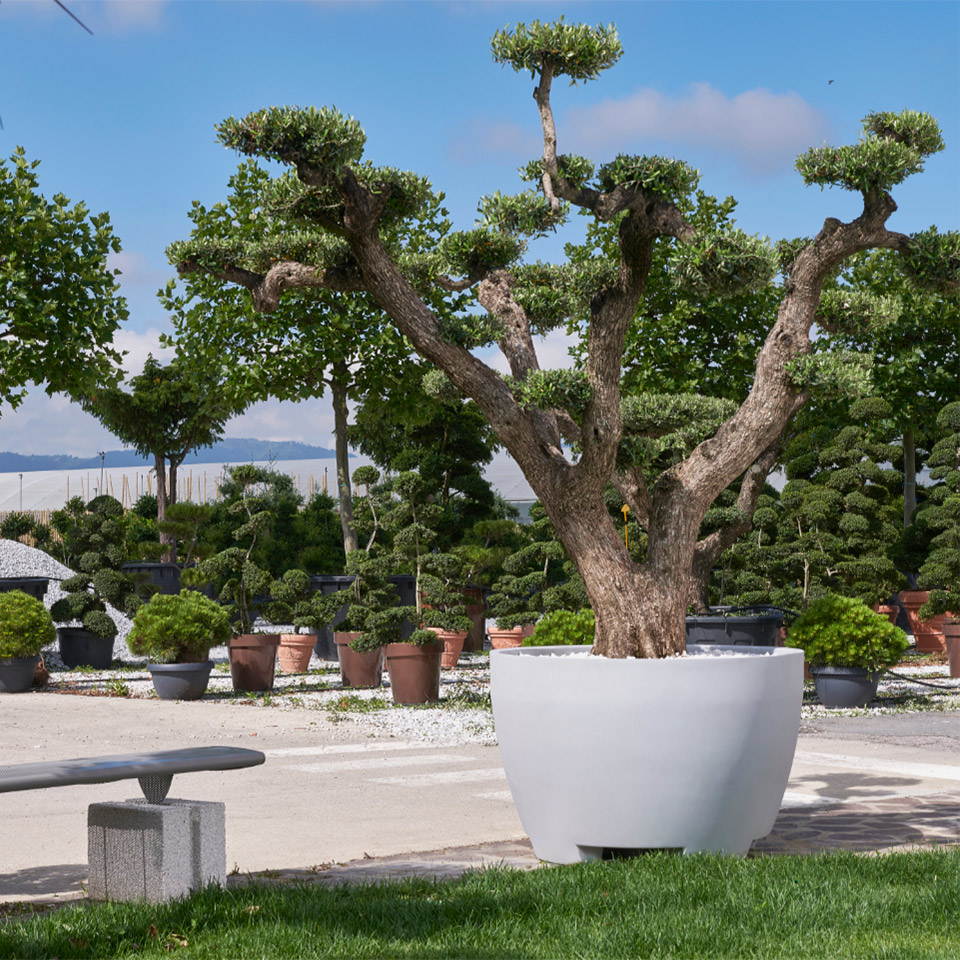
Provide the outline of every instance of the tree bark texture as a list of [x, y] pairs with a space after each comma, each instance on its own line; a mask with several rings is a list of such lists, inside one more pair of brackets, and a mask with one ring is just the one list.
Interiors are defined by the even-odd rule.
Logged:
[[[154, 453], [155, 464], [154, 469], [157, 480], [157, 507], [158, 525], [165, 520], [168, 503], [172, 502], [168, 496], [166, 459], [163, 455]], [[174, 534], [166, 532], [159, 532], [159, 542], [166, 547], [162, 555], [163, 561], [172, 563], [176, 561], [176, 538]]]
[[345, 363], [334, 365], [333, 374], [330, 382], [335, 421], [335, 450], [339, 512], [345, 553], [348, 554], [358, 548], [358, 540], [354, 525], [350, 479], [348, 439], [347, 441], [348, 421], [347, 396], [349, 379], [349, 371]]

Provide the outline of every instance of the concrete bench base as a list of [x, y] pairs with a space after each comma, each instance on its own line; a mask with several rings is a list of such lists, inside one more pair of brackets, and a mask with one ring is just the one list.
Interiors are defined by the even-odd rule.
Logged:
[[141, 799], [122, 802], [91, 804], [88, 809], [88, 850], [89, 874], [88, 897], [94, 900], [163, 902], [188, 893], [210, 883], [226, 884], [225, 807], [223, 803], [169, 799], [164, 804], [151, 804]]

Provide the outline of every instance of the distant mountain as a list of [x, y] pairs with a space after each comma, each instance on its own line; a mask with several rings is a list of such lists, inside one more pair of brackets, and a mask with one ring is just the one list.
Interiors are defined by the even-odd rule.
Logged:
[[[333, 450], [293, 441], [268, 441], [249, 438], [226, 438], [216, 444], [187, 456], [184, 465], [203, 463], [246, 463], [254, 461], [327, 459], [336, 456]], [[101, 461], [99, 455], [85, 458], [66, 455], [27, 455], [9, 452], [0, 452], [0, 473], [80, 469], [100, 469]], [[153, 466], [152, 461], [142, 457], [132, 450], [106, 451], [103, 463], [106, 468], [113, 468]]]

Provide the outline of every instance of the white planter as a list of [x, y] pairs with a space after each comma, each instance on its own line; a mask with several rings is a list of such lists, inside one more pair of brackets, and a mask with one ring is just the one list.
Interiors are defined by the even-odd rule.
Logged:
[[500, 752], [518, 814], [538, 857], [557, 864], [601, 857], [605, 849], [673, 849], [741, 854], [772, 829], [790, 772], [798, 734], [803, 685], [803, 656], [801, 650], [784, 648], [700, 646], [690, 644], [687, 651], [703, 655], [656, 660], [569, 656], [591, 648], [558, 646], [500, 650], [491, 652], [491, 696]]

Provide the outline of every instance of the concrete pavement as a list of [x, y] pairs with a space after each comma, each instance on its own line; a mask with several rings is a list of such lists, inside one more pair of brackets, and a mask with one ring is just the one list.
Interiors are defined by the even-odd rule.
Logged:
[[[369, 735], [358, 725], [331, 722], [324, 712], [217, 703], [185, 703], [35, 693], [0, 698], [1, 763], [217, 744], [255, 747], [268, 756], [264, 766], [235, 771], [181, 775], [174, 780], [171, 796], [226, 802], [228, 870], [234, 865], [238, 878], [253, 874], [292, 879], [314, 878], [328, 882], [408, 874], [452, 875], [470, 866], [503, 860], [515, 866], [536, 865], [511, 801], [496, 748], [467, 744], [447, 746]], [[757, 845], [757, 853], [837, 848], [896, 849], [932, 842], [960, 844], [959, 764], [960, 713], [913, 714], [805, 720], [781, 815], [771, 836]], [[81, 896], [86, 874], [86, 809], [91, 802], [125, 800], [139, 792], [132, 782], [0, 794], [0, 901]]]

